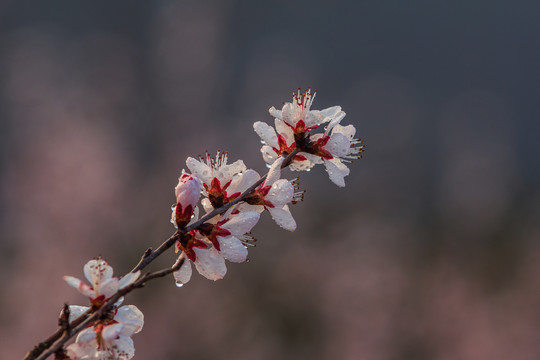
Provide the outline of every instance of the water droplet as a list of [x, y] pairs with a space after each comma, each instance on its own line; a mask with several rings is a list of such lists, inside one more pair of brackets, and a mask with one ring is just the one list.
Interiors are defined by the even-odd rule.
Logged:
[[175, 285], [180, 288], [181, 287], [185, 284], [179, 281], [176, 281]]

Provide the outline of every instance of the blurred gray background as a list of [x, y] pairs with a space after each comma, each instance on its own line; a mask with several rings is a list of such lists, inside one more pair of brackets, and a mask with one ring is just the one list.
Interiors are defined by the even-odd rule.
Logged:
[[[120, 276], [131, 269], [147, 246], [156, 247], [174, 231], [169, 221], [174, 186], [187, 157], [222, 150], [260, 172], [265, 170], [252, 122], [273, 120], [266, 110], [290, 100], [292, 89], [312, 87], [319, 91], [313, 109], [341, 105], [368, 149], [363, 159], [353, 163], [344, 190], [332, 185], [322, 167], [300, 175], [307, 199], [291, 209], [299, 226], [293, 234], [276, 227], [267, 214], [253, 232], [259, 241], [246, 264], [231, 264], [226, 279], [213, 283], [196, 274], [188, 285], [178, 290], [172, 278], [158, 280], [125, 299], [145, 312], [145, 329], [134, 337], [138, 359], [233, 359], [496, 360], [540, 358], [540, 209], [538, 145], [540, 61], [540, 3], [532, 1], [126, 1], [5, 1], [0, 4], [0, 359], [17, 359], [56, 329], [57, 317], [63, 302], [86, 305], [87, 300], [60, 280], [62, 275], [82, 276], [83, 263], [101, 253]], [[153, 270], [173, 263], [173, 253], [165, 255]]]

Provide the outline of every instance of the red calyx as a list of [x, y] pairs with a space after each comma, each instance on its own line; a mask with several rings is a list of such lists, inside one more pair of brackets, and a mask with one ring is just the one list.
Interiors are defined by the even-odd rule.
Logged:
[[224, 205], [237, 198], [241, 193], [237, 192], [231, 195], [228, 195], [226, 190], [229, 186], [233, 180], [228, 181], [222, 188], [220, 180], [216, 178], [213, 178], [210, 185], [210, 189], [206, 184], [203, 184], [208, 193], [208, 197], [213, 207], [216, 208], [222, 207]]
[[175, 216], [175, 220], [178, 227], [178, 228], [182, 228], [186, 226], [189, 222], [190, 221], [193, 214], [193, 208], [191, 204], [189, 205], [184, 209], [183, 209], [181, 204], [177, 203], [176, 207]]
[[311, 144], [308, 152], [315, 155], [319, 156], [324, 159], [328, 160], [333, 159], [333, 158], [332, 154], [323, 148], [326, 145], [330, 138], [329, 136], [323, 136], [316, 141]]
[[196, 261], [196, 254], [193, 248], [207, 248], [208, 246], [204, 242], [196, 238], [190, 233], [187, 234], [183, 235], [181, 239], [176, 243], [176, 248], [184, 252], [189, 259], [194, 262]]
[[216, 249], [216, 250], [220, 251], [220, 246], [219, 242], [217, 238], [218, 236], [225, 237], [231, 235], [231, 233], [229, 230], [221, 228], [220, 225], [222, 225], [228, 221], [227, 219], [221, 221], [214, 225], [207, 223], [202, 224], [198, 229], [201, 234], [208, 238]]

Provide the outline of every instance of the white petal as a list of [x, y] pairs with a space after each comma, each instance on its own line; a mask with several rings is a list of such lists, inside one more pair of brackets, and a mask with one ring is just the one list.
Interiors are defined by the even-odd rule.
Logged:
[[260, 176], [255, 170], [249, 169], [244, 172], [234, 177], [231, 183], [227, 190], [227, 194], [233, 194], [237, 192], [241, 193], [248, 189], [253, 184], [260, 179]]
[[281, 166], [283, 163], [284, 159], [283, 157], [279, 157], [272, 165], [264, 182], [264, 185], [271, 185], [280, 178], [281, 172]]
[[171, 217], [170, 221], [177, 230], [178, 227], [176, 221], [176, 205], [173, 205], [171, 208]]
[[294, 141], [294, 133], [292, 128], [285, 123], [279, 119], [275, 118], [275, 127], [279, 135], [281, 135], [286, 141], [287, 146], [290, 146]]
[[285, 122], [293, 126], [293, 128], [300, 119], [299, 108], [296, 104], [288, 103], [287, 103], [283, 106], [282, 111], [282, 117], [281, 119]]
[[342, 121], [346, 114], [342, 111], [332, 118], [330, 122], [326, 128], [325, 134], [326, 136], [329, 132], [331, 130]]
[[113, 308], [116, 309], [117, 309], [121, 306], [125, 299], [123, 296], [121, 297], [113, 304]]
[[72, 322], [84, 313], [89, 309], [89, 307], [83, 306], [82, 306], [73, 305], [69, 306], [70, 313], [69, 318], [69, 322]]
[[102, 295], [106, 297], [104, 298], [108, 298], [115, 294], [118, 289], [118, 285], [119, 281], [117, 278], [112, 278], [103, 282], [99, 285], [98, 290], [99, 295]]
[[321, 157], [311, 154], [302, 152], [298, 154], [300, 154], [306, 157], [308, 160], [309, 161], [313, 163], [312, 167], [313, 166], [316, 164], [323, 164]]
[[268, 145], [276, 148], [279, 147], [278, 144], [278, 140], [277, 135], [274, 129], [266, 123], [258, 121], [259, 122], [255, 122], [253, 126], [255, 131], [264, 142]]
[[257, 223], [260, 217], [259, 213], [255, 211], [246, 211], [233, 216], [224, 224], [220, 227], [230, 231], [232, 236], [239, 236], [244, 234], [250, 231]]
[[183, 173], [180, 177], [177, 185], [175, 188], [175, 192], [177, 203], [181, 203], [183, 210], [190, 205], [194, 208], [198, 202], [201, 196], [202, 183], [199, 178], [192, 174]]
[[293, 161], [289, 167], [292, 171], [307, 171], [311, 169], [314, 165], [313, 163], [303, 160], [305, 161]]
[[242, 160], [238, 160], [233, 163], [229, 165], [224, 165], [220, 166], [217, 172], [214, 176], [218, 178], [223, 186], [233, 178], [233, 176], [246, 170], [247, 168]]
[[91, 341], [96, 339], [96, 334], [93, 327], [91, 327], [83, 330], [79, 333], [76, 339], [77, 344], [78, 343], [86, 343], [91, 342]]
[[340, 187], [345, 187], [344, 177], [350, 174], [350, 170], [338, 159], [335, 158], [330, 160], [324, 160], [325, 167], [329, 175], [330, 180]]
[[113, 271], [112, 267], [108, 265], [106, 261], [102, 259], [95, 259], [89, 261], [84, 267], [84, 273], [86, 277], [93, 287], [97, 288], [100, 283], [112, 278]]
[[[73, 360], [88, 359], [94, 359], [97, 351], [98, 346], [97, 342], [94, 337], [93, 341], [87, 342], [78, 342], [71, 344], [66, 348], [68, 356]], [[92, 331], [93, 333], [93, 328]]]
[[[332, 118], [336, 116], [341, 110], [341, 107], [339, 106], [332, 106], [334, 107], [330, 107], [323, 110], [321, 110], [321, 115], [325, 118]], [[331, 119], [329, 119], [325, 121], [329, 121]]]
[[274, 116], [273, 117], [281, 119], [282, 117], [282, 112], [281, 110], [277, 110], [276, 108], [272, 106], [269, 110], [270, 115]]
[[339, 124], [332, 129], [332, 134], [339, 133], [340, 133], [346, 136], [349, 140], [353, 139], [356, 132], [355, 126], [351, 125], [343, 126]]
[[220, 245], [220, 251], [224, 258], [232, 262], [240, 263], [245, 261], [247, 257], [248, 253], [247, 249], [240, 240], [233, 236], [226, 237], [217, 237]]
[[121, 332], [124, 327], [124, 324], [120, 323], [116, 323], [104, 327], [101, 333], [103, 340], [107, 341], [111, 341], [117, 339], [119, 336]]
[[82, 349], [81, 345], [76, 343], [72, 343], [66, 347], [66, 352], [70, 359], [74, 360], [78, 360], [82, 358], [82, 357], [86, 355], [86, 352]]
[[264, 206], [260, 205], [251, 205], [242, 202], [238, 206], [237, 204], [236, 211], [237, 209], [240, 213], [248, 211], [255, 211], [259, 213], [261, 213], [265, 210]]
[[118, 284], [118, 288], [121, 289], [132, 284], [133, 283], [139, 278], [140, 274], [140, 270], [137, 271], [132, 273], [129, 273], [125, 275], [125, 276], [121, 278]]
[[126, 305], [119, 308], [113, 319], [124, 325], [124, 327], [121, 331], [121, 335], [128, 336], [140, 332], [143, 326], [144, 322], [144, 315], [136, 306], [132, 305]]
[[71, 360], [78, 360], [83, 358], [83, 357], [88, 355], [86, 351], [81, 344], [76, 343], [72, 343], [66, 347], [67, 354]]
[[190, 280], [192, 273], [191, 261], [190, 261], [186, 259], [182, 265], [179, 270], [173, 273], [174, 278], [178, 285], [179, 284], [186, 284]]
[[282, 208], [267, 208], [276, 223], [281, 227], [287, 230], [292, 231], [296, 230], [296, 223], [287, 205]]
[[114, 356], [114, 360], [128, 360], [134, 357], [135, 353], [135, 349], [134, 346], [133, 341], [130, 337], [126, 336], [120, 336], [120, 338], [114, 341], [114, 345], [112, 349]]
[[288, 180], [284, 179], [280, 179], [274, 183], [268, 193], [265, 197], [265, 199], [271, 202], [275, 207], [280, 208], [292, 201], [294, 194], [294, 187]]
[[93, 288], [92, 288], [88, 285], [80, 280], [80, 279], [70, 276], [63, 276], [63, 280], [70, 286], [76, 289], [82, 294], [87, 297], [92, 298], [96, 297], [96, 294]]
[[214, 210], [214, 209], [209, 199], [207, 198], [203, 198], [201, 201], [201, 203], [206, 214], [207, 213], [208, 213]]
[[194, 209], [193, 214], [190, 221], [189, 220], [188, 226], [197, 221], [198, 221], [199, 217], [199, 213], [200, 211], [198, 206], [197, 205]]
[[350, 142], [348, 138], [344, 134], [340, 133], [333, 133], [324, 147], [324, 149], [330, 152], [333, 156], [338, 157], [342, 157], [347, 155], [349, 151], [350, 147]]
[[187, 157], [186, 164], [189, 170], [199, 178], [205, 184], [209, 185], [214, 176], [211, 168], [206, 164], [192, 157]]
[[225, 276], [226, 272], [226, 268], [225, 261], [222, 255], [214, 248], [207, 249], [193, 248], [196, 254], [196, 258], [195, 265], [198, 272], [202, 275], [208, 279], [212, 280], [216, 280], [221, 279]]
[[296, 171], [309, 171], [316, 163], [321, 162], [320, 157], [310, 154], [302, 152], [298, 153], [298, 155], [300, 155], [305, 156], [306, 160], [299, 161], [301, 160], [294, 160], [289, 167], [291, 170]]
[[317, 110], [307, 111], [304, 121], [306, 126], [309, 127], [317, 126], [321, 124], [324, 120], [325, 118], [321, 113], [321, 112]]
[[273, 150], [273, 148], [267, 145], [263, 145], [261, 148], [261, 152], [264, 160], [267, 164], [272, 164], [278, 157], [277, 153]]

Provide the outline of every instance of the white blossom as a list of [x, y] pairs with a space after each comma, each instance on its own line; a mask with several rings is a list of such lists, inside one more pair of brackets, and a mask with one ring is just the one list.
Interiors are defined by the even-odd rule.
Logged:
[[[359, 158], [364, 148], [360, 139], [353, 139], [356, 129], [351, 125], [341, 127], [340, 123], [346, 115], [338, 105], [322, 110], [310, 110], [316, 93], [309, 89], [303, 93], [299, 91], [293, 94], [293, 101], [285, 103], [282, 109], [278, 110], [273, 107], [268, 111], [275, 117], [275, 129], [266, 123], [258, 122], [254, 123], [254, 129], [263, 143], [261, 150], [264, 159], [267, 164], [271, 164], [281, 156], [285, 157], [295, 150], [297, 151], [290, 165], [291, 170], [309, 170], [317, 164], [324, 164], [331, 180], [339, 186], [345, 186], [344, 179], [350, 172], [345, 163]], [[328, 123], [324, 133], [313, 133], [324, 123]]]
[[63, 279], [65, 281], [71, 286], [77, 289], [82, 294], [90, 298], [91, 302], [95, 302], [100, 303], [109, 298], [119, 290], [129, 285], [138, 279], [140, 271], [129, 273], [120, 279], [112, 276], [113, 270], [104, 259], [98, 258], [89, 261], [84, 267], [84, 272], [85, 276], [90, 283], [90, 286], [77, 278], [70, 276], [64, 276]]
[[[280, 179], [281, 175], [281, 168], [284, 158], [280, 156], [272, 165], [266, 178], [262, 184], [254, 190], [253, 194], [244, 199], [246, 203], [239, 206], [239, 210], [254, 210], [260, 212], [266, 209], [279, 226], [287, 230], [292, 231], [296, 230], [296, 223], [289, 210], [288, 204], [294, 201], [300, 193], [296, 194], [294, 190], [294, 186], [291, 181], [284, 179]], [[261, 177], [257, 173], [257, 180]]]
[[[144, 321], [144, 317], [141, 311], [133, 305], [120, 306], [122, 302], [122, 297], [107, 314], [99, 319], [90, 327], [80, 332], [77, 337], [75, 343], [68, 346], [66, 351], [72, 360], [108, 360], [112, 359], [127, 360], [134, 356], [134, 349], [133, 342], [130, 337], [142, 329]], [[113, 277], [113, 270], [104, 259], [99, 258], [89, 261], [84, 267], [84, 273], [91, 286], [74, 277], [68, 276], [62, 277], [66, 282], [84, 295], [89, 297], [93, 307], [103, 306], [107, 300], [119, 290], [133, 283], [140, 276], [140, 271], [128, 274], [120, 279]], [[84, 306], [69, 306], [70, 312], [69, 321], [72, 322], [91, 308]]]
[[[135, 355], [135, 349], [131, 336], [141, 331], [144, 323], [144, 317], [141, 311], [135, 305], [126, 305], [114, 310], [114, 315], [111, 320], [99, 320], [92, 326], [80, 332], [77, 337], [75, 342], [67, 347], [68, 356], [73, 360], [129, 360]], [[70, 310], [76, 312], [82, 310], [77, 308], [85, 308], [71, 306]]]
[[329, 175], [330, 180], [340, 187], [344, 187], [345, 183], [344, 179], [350, 172], [349, 168], [344, 164], [359, 158], [364, 149], [361, 139], [353, 139], [356, 131], [354, 125], [342, 126], [336, 121], [328, 126], [324, 134], [317, 134], [312, 137], [313, 143], [314, 154], [320, 157], [324, 163], [326, 170]]
[[223, 278], [227, 272], [225, 260], [233, 262], [242, 262], [246, 260], [247, 256], [247, 248], [243, 241], [245, 234], [251, 230], [259, 220], [260, 214], [255, 211], [234, 212], [230, 209], [224, 215], [218, 216], [206, 223], [200, 226], [197, 230], [193, 230], [182, 239], [177, 242], [177, 250], [181, 250], [187, 258], [181, 266], [180, 269], [173, 274], [176, 281], [179, 286], [186, 283], [190, 280], [192, 272], [191, 267], [192, 262], [200, 274], [211, 280], [217, 280]]
[[293, 92], [293, 101], [285, 103], [280, 111], [271, 106], [269, 113], [275, 117], [274, 125], [275, 129], [263, 122], [254, 122], [254, 131], [259, 135], [263, 144], [261, 152], [266, 163], [270, 165], [281, 156], [285, 157], [297, 148], [301, 150], [294, 156], [290, 165], [291, 170], [302, 171], [308, 171], [315, 165], [323, 162], [320, 158], [312, 154], [308, 146], [310, 142], [309, 138], [312, 130], [316, 129], [321, 125], [328, 122], [340, 121], [345, 115], [340, 106], [335, 106], [322, 110], [311, 110], [311, 108], [316, 92], [312, 93], [310, 88], [303, 93], [298, 88], [298, 92]]

